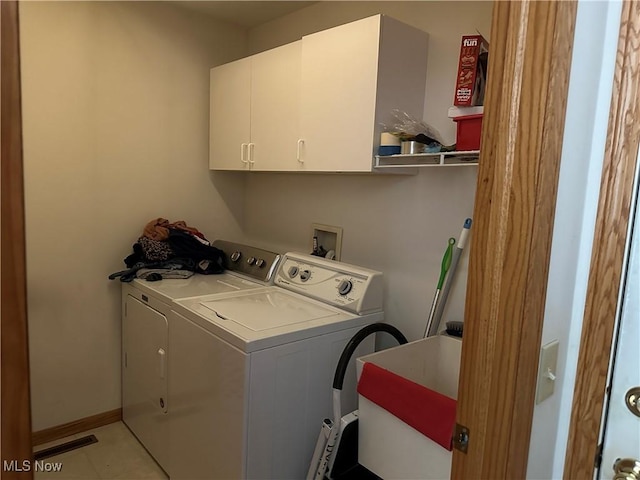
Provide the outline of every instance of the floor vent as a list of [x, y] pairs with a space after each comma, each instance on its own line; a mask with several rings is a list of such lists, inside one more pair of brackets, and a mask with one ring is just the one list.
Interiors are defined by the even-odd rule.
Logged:
[[99, 442], [95, 436], [96, 435], [88, 435], [65, 443], [44, 449], [34, 453], [35, 460], [40, 460], [61, 454], [70, 451], [92, 444]]

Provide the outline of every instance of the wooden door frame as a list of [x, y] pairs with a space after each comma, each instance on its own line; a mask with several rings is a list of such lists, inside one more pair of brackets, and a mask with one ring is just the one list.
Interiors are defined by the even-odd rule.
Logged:
[[457, 422], [470, 430], [467, 454], [454, 449], [451, 479], [518, 479], [526, 477], [544, 313], [565, 115], [577, 5], [576, 1], [494, 1], [490, 47], [490, 58], [481, 151], [474, 211], [474, 234], [472, 238], [465, 310], [465, 340], [463, 344], [457, 415]]
[[[1, 194], [1, 286], [2, 318], [0, 328], [0, 403], [2, 418], [1, 425], [0, 458], [2, 462], [15, 460], [22, 469], [24, 461], [32, 461], [30, 403], [30, 387], [27, 324], [26, 271], [22, 136], [18, 4], [14, 1], [2, 0], [0, 4], [0, 28], [1, 96], [0, 100], [1, 156], [0, 188]], [[23, 472], [13, 471], [1, 471], [2, 478], [32, 478], [33, 474], [31, 470]]]
[[623, 278], [623, 270], [629, 225], [632, 220], [630, 216], [634, 177], [638, 160], [638, 151], [640, 140], [640, 0], [628, 0], [623, 3], [604, 161], [590, 269], [573, 401], [579, 408], [572, 409], [564, 472], [564, 479], [592, 478], [596, 458], [614, 333], [618, 310], [618, 296]]

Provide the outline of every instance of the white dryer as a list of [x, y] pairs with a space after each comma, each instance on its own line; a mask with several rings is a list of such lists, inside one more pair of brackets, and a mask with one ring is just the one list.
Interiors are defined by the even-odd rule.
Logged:
[[195, 275], [187, 279], [167, 279], [154, 282], [137, 279], [130, 283], [122, 283], [122, 401], [124, 422], [166, 472], [170, 474], [168, 416], [170, 412], [168, 397], [168, 372], [171, 354], [169, 344], [170, 319], [169, 313], [176, 299], [224, 293], [249, 291], [270, 285], [280, 256], [276, 253], [240, 244], [218, 240], [212, 244], [226, 253], [228, 271], [218, 275]]
[[[170, 316], [169, 346], [172, 358], [169, 368], [169, 401], [171, 412], [169, 419], [171, 479], [299, 479], [305, 477], [317, 438], [317, 428], [322, 419], [331, 416], [332, 381], [337, 362], [345, 345], [362, 326], [383, 320], [382, 302], [383, 288], [382, 273], [306, 255], [287, 253], [280, 262], [274, 278], [274, 285], [260, 289], [178, 300]], [[351, 369], [351, 382], [345, 382], [343, 412], [356, 408], [355, 369]], [[361, 345], [358, 355], [373, 351], [372, 340]]]

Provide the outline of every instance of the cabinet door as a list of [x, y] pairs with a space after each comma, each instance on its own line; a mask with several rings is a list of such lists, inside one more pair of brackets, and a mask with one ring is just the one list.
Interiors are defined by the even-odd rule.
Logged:
[[164, 469], [168, 469], [167, 385], [168, 324], [165, 316], [129, 294], [126, 298], [125, 315], [123, 319], [123, 352], [122, 379], [123, 420]]
[[257, 54], [251, 57], [251, 151], [250, 161], [252, 170], [263, 171], [286, 171], [297, 170], [300, 164], [297, 158], [299, 133], [299, 100], [301, 49], [301, 40], [293, 43]]
[[378, 15], [303, 37], [302, 43], [301, 92], [301, 137], [304, 141], [303, 155], [304, 168], [310, 171], [371, 171], [375, 115], [379, 36], [381, 17]]
[[250, 141], [250, 117], [251, 63], [250, 58], [246, 58], [210, 69], [210, 169], [217, 170], [245, 170], [249, 168], [248, 155], [248, 145]]

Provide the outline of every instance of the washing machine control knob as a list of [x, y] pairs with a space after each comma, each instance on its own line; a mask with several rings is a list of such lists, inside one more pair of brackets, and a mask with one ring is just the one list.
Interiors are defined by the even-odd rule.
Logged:
[[311, 276], [311, 272], [308, 270], [302, 270], [304, 271], [300, 272], [300, 279], [302, 282], [306, 282], [310, 277]]
[[259, 268], [263, 268], [265, 266], [266, 262], [264, 259], [257, 259], [256, 262], [256, 266]]
[[256, 259], [255, 257], [251, 257], [247, 259], [247, 264], [251, 266], [255, 264], [256, 263]]
[[351, 281], [349, 280], [342, 280], [339, 284], [337, 288], [338, 289], [338, 293], [343, 296], [348, 294], [352, 289], [353, 285]]
[[294, 278], [298, 275], [299, 269], [297, 266], [291, 266], [288, 271], [288, 274], [290, 278]]
[[231, 254], [230, 258], [233, 263], [238, 262], [241, 256], [241, 252], [240, 251], [236, 251]]

